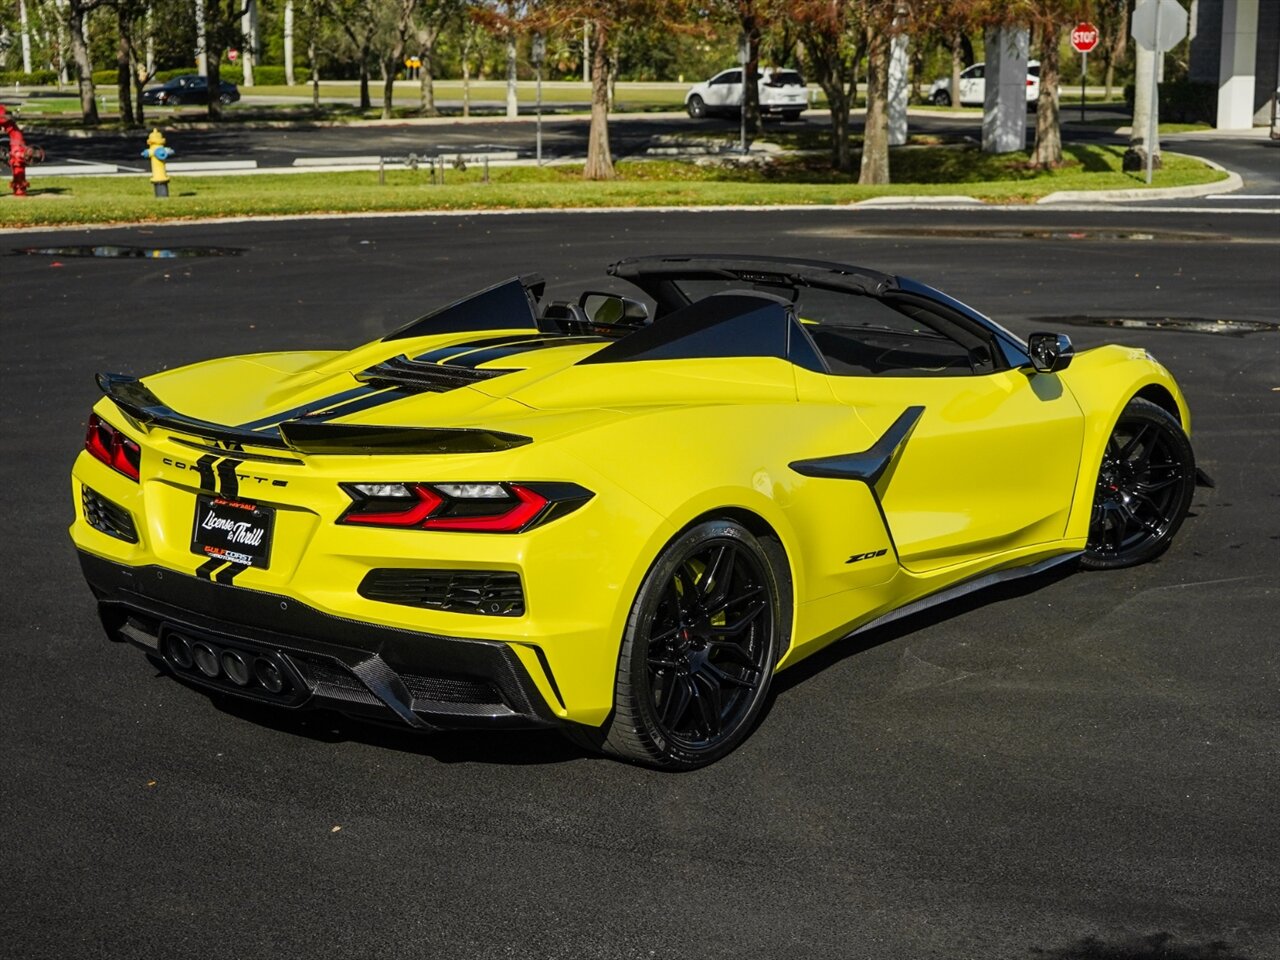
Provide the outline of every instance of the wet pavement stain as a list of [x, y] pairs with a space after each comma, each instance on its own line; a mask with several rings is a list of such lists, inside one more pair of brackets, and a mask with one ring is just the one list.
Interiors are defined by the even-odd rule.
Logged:
[[246, 248], [205, 246], [159, 247], [148, 247], [132, 245], [78, 245], [13, 248], [12, 253], [19, 255], [121, 259], [172, 259], [225, 256], [238, 256], [247, 252]]
[[1083, 316], [1032, 317], [1034, 323], [1048, 325], [1059, 324], [1066, 325], [1201, 333], [1239, 337], [1254, 333], [1272, 333], [1280, 331], [1280, 324], [1258, 321], [1198, 318], [1162, 317], [1105, 317]]

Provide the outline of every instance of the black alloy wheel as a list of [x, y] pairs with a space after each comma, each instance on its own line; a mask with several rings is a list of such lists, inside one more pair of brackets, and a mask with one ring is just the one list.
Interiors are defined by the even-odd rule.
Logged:
[[219, 102], [224, 105], [227, 105], [233, 102], [233, 98], [231, 94], [226, 92], [224, 92], [219, 95]]
[[622, 643], [615, 692], [615, 710], [593, 745], [619, 757], [658, 768], [684, 770], [705, 766], [729, 753], [749, 734], [764, 706], [769, 685], [790, 624], [790, 589], [781, 587], [777, 571], [786, 569], [785, 555], [775, 539], [759, 539], [736, 521], [719, 520], [700, 523], [669, 544], [650, 570], [637, 595]]
[[1099, 470], [1088, 540], [1080, 565], [1090, 569], [1112, 569], [1135, 565], [1153, 559], [1167, 549], [1188, 511], [1196, 482], [1194, 452], [1178, 420], [1161, 407], [1137, 397], [1124, 408], [1108, 440]]
[[932, 96], [932, 101], [935, 106], [944, 107], [948, 107], [952, 104], [950, 93], [944, 90], [940, 90]]
[[708, 112], [704, 100], [698, 95], [694, 94], [689, 99], [686, 106], [688, 114], [691, 118], [700, 119], [706, 117]]

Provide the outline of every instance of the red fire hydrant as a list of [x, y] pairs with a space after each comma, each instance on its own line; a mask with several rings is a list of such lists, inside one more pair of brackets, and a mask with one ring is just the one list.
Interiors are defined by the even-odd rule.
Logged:
[[10, 166], [12, 173], [10, 185], [13, 194], [17, 196], [26, 196], [29, 185], [25, 175], [26, 165], [44, 160], [44, 153], [41, 148], [28, 146], [15, 120], [9, 117], [4, 105], [0, 103], [0, 132], [7, 134], [9, 142], [7, 149], [0, 145], [0, 158]]

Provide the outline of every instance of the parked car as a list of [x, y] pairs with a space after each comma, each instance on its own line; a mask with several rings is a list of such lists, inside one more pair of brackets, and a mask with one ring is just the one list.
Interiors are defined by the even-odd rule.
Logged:
[[[209, 100], [208, 82], [206, 77], [192, 74], [175, 77], [160, 86], [146, 89], [142, 96], [142, 103], [149, 105], [172, 106], [190, 104], [207, 104]], [[220, 81], [219, 101], [224, 104], [234, 103], [242, 98], [236, 84], [226, 81]]]
[[1102, 571], [1156, 559], [1177, 534], [1198, 483], [1187, 404], [1173, 376], [1142, 348], [1097, 345], [1076, 355], [1066, 334], [1041, 331], [1025, 340], [927, 284], [850, 265], [784, 258], [681, 255], [623, 259], [608, 270], [637, 296], [583, 290], [575, 299], [543, 299], [545, 281], [535, 273], [500, 282], [351, 351], [313, 350], [219, 358], [143, 377], [105, 373], [74, 471], [74, 544], [109, 636], [135, 644], [176, 678], [219, 694], [287, 708], [322, 707], [411, 729], [557, 727], [588, 747], [653, 767], [688, 769], [718, 760], [745, 739], [763, 713], [772, 675], [844, 636], [990, 585], [1066, 563]]
[[[985, 101], [985, 62], [978, 62], [964, 70], [960, 75], [960, 105], [983, 105]], [[936, 106], [950, 106], [953, 100], [950, 88], [951, 82], [949, 77], [936, 80], [930, 88], [928, 100]], [[1032, 60], [1028, 62], [1026, 82], [1026, 99], [1029, 104], [1039, 99], [1040, 83], [1040, 62]]]
[[[785, 69], [764, 69], [758, 77], [759, 102], [762, 113], [781, 115], [784, 119], [796, 120], [809, 105], [809, 92], [802, 75], [795, 70]], [[741, 107], [743, 92], [742, 68], [738, 67], [722, 71], [710, 79], [694, 85], [686, 94], [685, 103], [689, 116], [696, 119], [718, 114], [737, 114]]]

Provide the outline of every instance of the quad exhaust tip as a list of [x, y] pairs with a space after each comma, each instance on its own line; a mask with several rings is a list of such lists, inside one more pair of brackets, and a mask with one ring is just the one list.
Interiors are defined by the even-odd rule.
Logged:
[[166, 661], [181, 672], [196, 673], [209, 680], [225, 682], [247, 691], [265, 693], [276, 697], [289, 694], [292, 686], [284, 670], [268, 656], [217, 646], [203, 640], [195, 640], [175, 630], [165, 633], [161, 651]]

